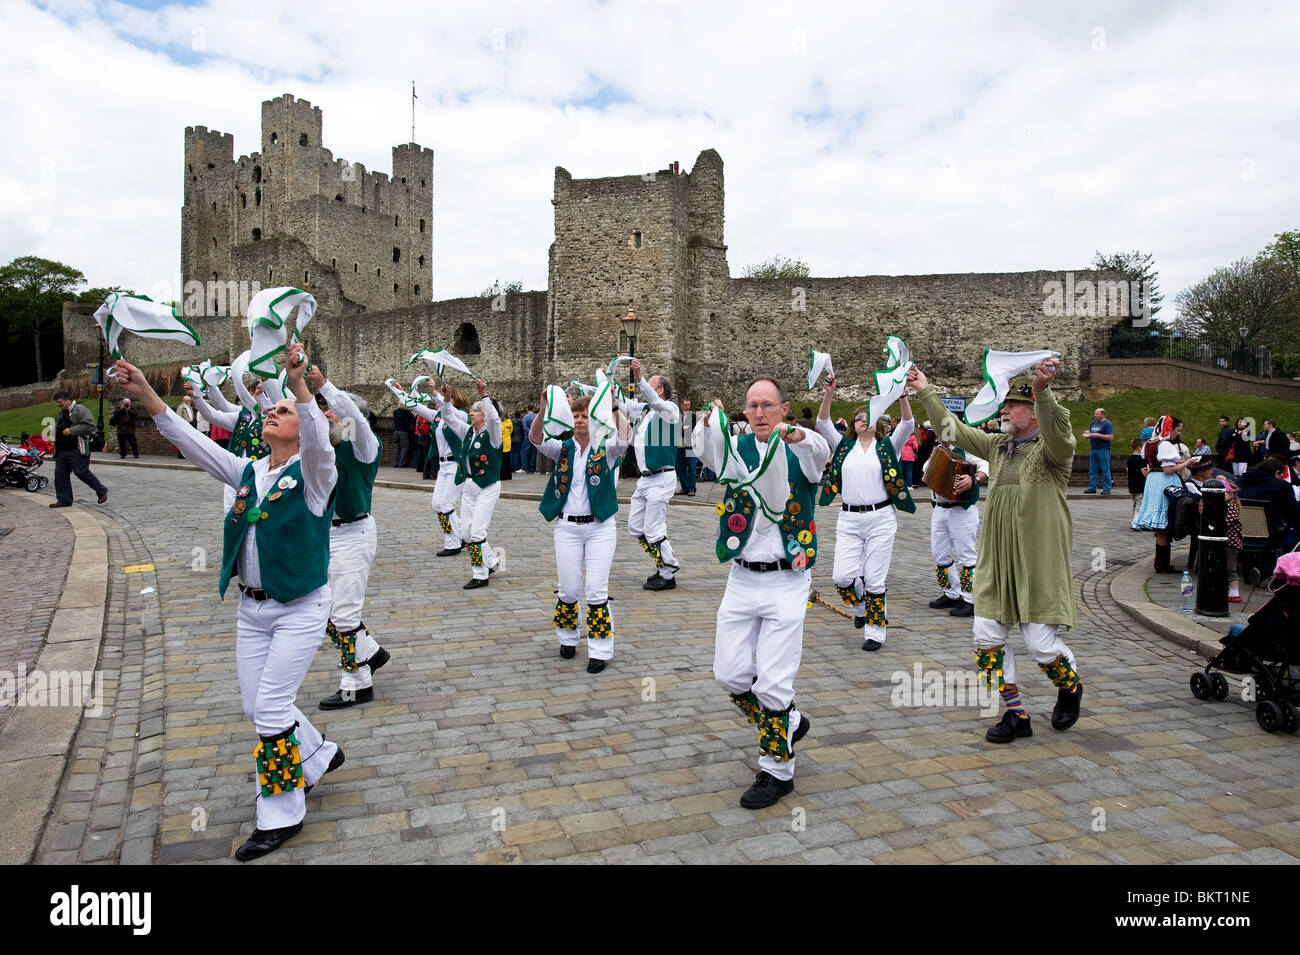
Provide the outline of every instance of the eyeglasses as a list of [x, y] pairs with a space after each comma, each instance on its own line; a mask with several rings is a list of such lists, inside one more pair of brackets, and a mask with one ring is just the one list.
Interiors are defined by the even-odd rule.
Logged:
[[780, 404], [772, 402], [764, 402], [762, 403], [750, 403], [745, 406], [745, 411], [752, 414], [760, 411], [766, 414], [771, 412], [778, 408]]
[[862, 414], [854, 417], [854, 422], [867, 421], [869, 416]]

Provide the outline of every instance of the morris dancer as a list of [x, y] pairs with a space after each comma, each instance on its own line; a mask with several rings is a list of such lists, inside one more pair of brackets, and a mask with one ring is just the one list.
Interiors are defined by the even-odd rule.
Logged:
[[655, 562], [656, 569], [643, 586], [644, 590], [658, 591], [676, 588], [675, 575], [679, 568], [668, 539], [666, 521], [668, 506], [676, 491], [676, 441], [681, 415], [676, 405], [671, 402], [671, 382], [660, 374], [647, 380], [642, 377], [642, 365], [639, 359], [631, 358], [630, 368], [643, 403], [649, 409], [637, 424], [633, 442], [639, 476], [629, 507], [628, 531]]
[[244, 711], [260, 736], [254, 754], [258, 784], [257, 828], [235, 854], [243, 862], [272, 852], [303, 828], [306, 790], [345, 761], [339, 746], [327, 741], [293, 702], [328, 621], [331, 596], [328, 580], [330, 518], [336, 479], [334, 452], [329, 442], [327, 423], [302, 380], [306, 357], [296, 341], [288, 347], [289, 384], [294, 398], [277, 403], [267, 413], [263, 434], [272, 452], [255, 463], [227, 451], [185, 424], [156, 394], [139, 369], [119, 359], [116, 380], [152, 414], [160, 433], [197, 465], [236, 490], [236, 499], [223, 523], [224, 545], [218, 592], [224, 597], [232, 573], [240, 577], [236, 659]]
[[[436, 412], [422, 405], [412, 405], [408, 410], [430, 422], [433, 435], [432, 453], [435, 447], [439, 463], [438, 473], [432, 496], [432, 506], [443, 534], [443, 549], [435, 553], [437, 557], [455, 556], [462, 550], [461, 521], [455, 509], [464, 488], [456, 480], [459, 468], [451, 466], [458, 463], [464, 433], [468, 430], [469, 418], [465, 410], [470, 403], [462, 391], [444, 384], [433, 399], [438, 408]], [[389, 383], [389, 389], [401, 400], [408, 397]], [[454, 420], [463, 426], [458, 430], [451, 425]]]
[[337, 389], [315, 366], [306, 376], [317, 391], [316, 399], [330, 424], [329, 437], [334, 448], [337, 476], [330, 542], [329, 580], [331, 596], [330, 616], [324, 630], [340, 653], [340, 690], [319, 702], [322, 710], [345, 708], [373, 700], [373, 673], [388, 662], [391, 655], [378, 644], [360, 619], [368, 581], [377, 546], [377, 528], [371, 512], [373, 486], [382, 457], [382, 443], [370, 428], [364, 399]]
[[[957, 499], [950, 499], [932, 491], [931, 547], [941, 596], [928, 603], [931, 609], [949, 609], [949, 616], [968, 617], [974, 614], [974, 576], [977, 554], [977, 539], [979, 523], [978, 500], [980, 487], [988, 483], [989, 462], [945, 442], [936, 445], [968, 464], [967, 473], [957, 475], [952, 483]], [[936, 457], [932, 452], [926, 461], [922, 474], [927, 474]]]
[[953, 435], [952, 444], [989, 460], [991, 475], [977, 562], [973, 633], [977, 665], [992, 683], [995, 679], [1007, 709], [1001, 721], [986, 732], [988, 742], [1005, 743], [1032, 735], [1031, 723], [1019, 695], [1014, 657], [1006, 641], [1010, 626], [1017, 623], [1028, 651], [1059, 691], [1051, 722], [1054, 729], [1067, 730], [1079, 719], [1082, 688], [1073, 653], [1057, 635], [1061, 626], [1074, 627], [1075, 615], [1070, 565], [1072, 522], [1065, 495], [1076, 445], [1067, 410], [1058, 404], [1049, 386], [1061, 362], [1053, 357], [1011, 381], [1001, 408], [1002, 434], [989, 434], [961, 423], [944, 406], [922, 372], [914, 367], [908, 377], [940, 435]]
[[[468, 590], [489, 586], [489, 575], [498, 568], [500, 561], [487, 543], [487, 533], [500, 493], [502, 438], [499, 418], [493, 402], [487, 398], [488, 387], [484, 381], [475, 381], [479, 399], [470, 407], [469, 422], [456, 416], [444, 417], [444, 422], [462, 441], [454, 481], [457, 486], [465, 485], [461, 507], [461, 527], [472, 565], [472, 577], [462, 588]], [[449, 406], [449, 402], [439, 405], [441, 411]]]
[[[543, 415], [535, 415], [527, 439], [555, 464], [538, 509], [548, 521], [556, 520], [554, 538], [559, 586], [554, 622], [562, 659], [574, 658], [579, 639], [577, 602], [580, 590], [585, 590], [588, 658], [587, 673], [600, 673], [613, 654], [613, 626], [608, 604], [608, 580], [617, 540], [615, 516], [618, 507], [616, 484], [619, 460], [627, 448], [629, 433], [626, 419], [615, 410], [619, 431], [597, 449], [590, 444], [588, 397], [578, 398], [570, 405], [574, 421], [572, 438], [543, 440]], [[543, 393], [540, 408], [547, 408], [547, 394]]]
[[[740, 805], [751, 810], [771, 805], [793, 790], [795, 763], [794, 745], [807, 734], [811, 721], [795, 709], [793, 684], [802, 654], [803, 623], [817, 550], [814, 506], [816, 487], [831, 453], [826, 441], [817, 433], [781, 423], [790, 406], [784, 388], [771, 378], [758, 378], [747, 388], [745, 409], [753, 432], [731, 439], [721, 401], [716, 401], [705, 410], [692, 437], [696, 455], [726, 483], [734, 463], [724, 469], [725, 458], [736, 452], [748, 469], [760, 469], [752, 486], [737, 491], [731, 483], [719, 511], [716, 551], [720, 562], [733, 562], [717, 617], [714, 676], [740, 710], [759, 730], [759, 770], [754, 785], [741, 796]], [[776, 430], [782, 442], [760, 468], [760, 450]], [[776, 523], [764, 512], [775, 504]], [[765, 497], [758, 487], [763, 481], [770, 481]], [[766, 473], [776, 465], [775, 477]]]
[[871, 422], [870, 405], [861, 406], [854, 411], [851, 432], [841, 436], [829, 419], [836, 384], [836, 375], [828, 375], [816, 429], [835, 450], [821, 486], [820, 505], [830, 505], [838, 493], [844, 495], [837, 527], [833, 581], [845, 603], [853, 609], [855, 627], [864, 629], [863, 651], [876, 651], [886, 642], [887, 633], [886, 581], [898, 525], [895, 508], [912, 514], [916, 508], [897, 456], [915, 428], [912, 412], [906, 397], [900, 399], [903, 419], [888, 440], [877, 435], [885, 416]]

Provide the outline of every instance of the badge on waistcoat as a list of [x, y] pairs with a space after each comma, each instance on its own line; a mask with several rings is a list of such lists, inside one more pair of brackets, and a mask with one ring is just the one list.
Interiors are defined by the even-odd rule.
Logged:
[[237, 493], [237, 497], [241, 498], [245, 498], [249, 495], [250, 491], [249, 486], [243, 485], [238, 488]]

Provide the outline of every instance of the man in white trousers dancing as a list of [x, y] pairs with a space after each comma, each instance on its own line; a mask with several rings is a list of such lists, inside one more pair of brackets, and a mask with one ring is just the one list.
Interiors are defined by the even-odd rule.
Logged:
[[630, 368], [642, 401], [648, 409], [637, 424], [633, 438], [634, 450], [639, 477], [629, 505], [628, 531], [655, 562], [656, 569], [643, 586], [644, 590], [658, 591], [676, 588], [675, 576], [679, 569], [667, 532], [667, 511], [677, 486], [676, 470], [677, 438], [681, 414], [671, 399], [671, 382], [661, 375], [643, 379], [641, 359], [632, 358]]

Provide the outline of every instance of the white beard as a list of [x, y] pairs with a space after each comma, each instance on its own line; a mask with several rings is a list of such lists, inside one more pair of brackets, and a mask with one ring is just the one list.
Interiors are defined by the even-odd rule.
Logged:
[[344, 436], [343, 432], [344, 430], [341, 422], [331, 422], [329, 429], [329, 439], [332, 446], [336, 446], [342, 442]]
[[1000, 421], [1000, 429], [1001, 433], [1013, 436], [1013, 437], [1020, 433], [1022, 429], [1018, 428], [1008, 419]]

